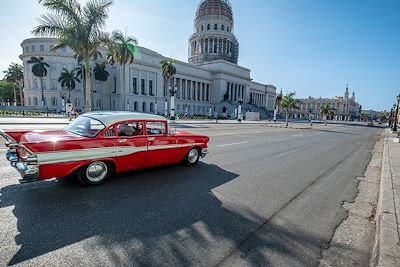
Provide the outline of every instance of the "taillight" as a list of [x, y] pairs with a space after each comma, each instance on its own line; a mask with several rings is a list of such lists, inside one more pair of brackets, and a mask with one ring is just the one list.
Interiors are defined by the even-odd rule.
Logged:
[[27, 159], [28, 155], [29, 155], [25, 148], [21, 147], [18, 147], [17, 149], [17, 153], [18, 157], [24, 160]]

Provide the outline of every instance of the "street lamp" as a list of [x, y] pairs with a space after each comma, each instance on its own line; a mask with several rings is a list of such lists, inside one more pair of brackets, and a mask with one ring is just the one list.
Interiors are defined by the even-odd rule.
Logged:
[[238, 121], [241, 122], [242, 118], [242, 108], [243, 100], [244, 99], [240, 98], [238, 100], [239, 107], [238, 105]]
[[396, 132], [397, 130], [398, 117], [399, 113], [400, 97], [400, 93], [396, 98], [397, 102], [395, 114], [394, 121], [393, 132]]
[[170, 111], [171, 118], [175, 118], [175, 109], [174, 111], [175, 105], [175, 95], [177, 91], [177, 85], [176, 85], [172, 88], [170, 84], [169, 87], [170, 97], [171, 113]]

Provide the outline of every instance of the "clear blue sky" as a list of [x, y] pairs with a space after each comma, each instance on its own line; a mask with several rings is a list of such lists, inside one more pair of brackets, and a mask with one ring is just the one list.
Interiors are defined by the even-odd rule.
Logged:
[[[400, 1], [394, 0], [232, 0], [235, 24], [235, 33], [240, 43], [239, 64], [250, 69], [252, 77], [255, 81], [274, 85], [285, 92], [295, 91], [298, 97], [331, 97], [344, 94], [345, 84], [349, 83], [350, 92], [355, 91], [357, 99], [364, 109], [389, 110], [395, 100], [395, 96], [400, 93]], [[167, 1], [153, 0], [116, 0], [111, 8], [106, 30], [120, 29], [137, 38], [140, 45], [183, 61], [187, 61], [188, 39], [193, 30], [194, 16], [199, 0], [171, 0]], [[37, 23], [37, 17], [44, 12], [36, 0], [2, 1], [2, 14], [0, 18], [0, 70], [5, 70], [10, 62], [19, 62], [18, 56], [21, 52], [20, 44], [23, 39], [31, 37], [30, 31]]]

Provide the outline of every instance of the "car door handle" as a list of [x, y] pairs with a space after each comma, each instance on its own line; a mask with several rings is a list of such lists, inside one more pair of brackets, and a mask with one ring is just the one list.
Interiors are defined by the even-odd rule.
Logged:
[[119, 138], [118, 143], [123, 143], [127, 142], [127, 139], [120, 139]]
[[148, 137], [147, 140], [150, 141], [154, 141], [155, 139], [155, 137]]

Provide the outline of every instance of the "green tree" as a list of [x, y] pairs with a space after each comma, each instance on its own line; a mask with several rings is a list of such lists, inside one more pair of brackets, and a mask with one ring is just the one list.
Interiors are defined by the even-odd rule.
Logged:
[[285, 124], [286, 128], [288, 125], [289, 115], [291, 110], [294, 109], [298, 109], [297, 105], [297, 101], [293, 98], [295, 94], [294, 92], [291, 92], [282, 97], [282, 99], [280, 102], [280, 107], [284, 109], [286, 118]]
[[42, 57], [36, 58], [38, 57], [31, 57], [31, 59], [26, 63], [31, 64], [33, 64], [32, 69], [32, 71], [33, 75], [40, 78], [41, 96], [41, 104], [43, 108], [45, 105], [44, 97], [43, 84], [43, 77], [47, 76], [48, 71], [47, 70], [48, 66], [49, 68], [50, 66], [48, 63], [44, 62], [44, 58]]
[[74, 70], [68, 71], [69, 70], [64, 68], [61, 73], [59, 79], [58, 77], [58, 82], [59, 82], [62, 88], [67, 88], [69, 92], [68, 101], [72, 100], [71, 99], [71, 91], [75, 89], [76, 87], [76, 83], [80, 83], [80, 79], [76, 75]]
[[124, 106], [123, 109], [126, 109], [127, 105], [126, 101], [127, 91], [128, 86], [126, 84], [126, 79], [125, 75], [126, 69], [126, 64], [130, 64], [133, 63], [136, 50], [137, 40], [133, 37], [129, 36], [125, 36], [121, 31], [115, 30], [108, 39], [107, 49], [108, 57], [107, 55], [108, 63], [112, 65], [116, 63], [120, 64], [121, 68], [121, 74], [120, 87], [122, 94], [122, 102]]
[[363, 112], [359, 114], [361, 121], [367, 122], [369, 119], [369, 114], [364, 112]]
[[96, 65], [93, 72], [94, 72], [94, 74], [95, 80], [103, 82], [107, 81], [107, 80], [109, 76], [109, 72], [105, 69], [106, 67], [104, 63], [96, 63]]
[[163, 78], [167, 81], [169, 89], [171, 89], [171, 81], [172, 81], [174, 76], [176, 73], [176, 66], [175, 68], [176, 61], [174, 60], [163, 60], [161, 61], [160, 62], [161, 71]]
[[326, 127], [327, 124], [327, 120], [328, 116], [333, 115], [336, 110], [336, 109], [333, 108], [326, 104], [324, 105], [323, 105], [319, 108], [319, 112], [324, 118], [324, 123]]
[[23, 73], [23, 66], [17, 63], [11, 63], [6, 71], [2, 72], [6, 74], [4, 78], [6, 81], [11, 82], [14, 86], [13, 93], [14, 91], [14, 100], [16, 104], [17, 102], [17, 97], [16, 88], [18, 88], [19, 89], [20, 103], [22, 107], [24, 104], [23, 92], [22, 91], [24, 78]]
[[[75, 53], [76, 57], [84, 62], [85, 67], [86, 77], [90, 77], [90, 61], [99, 54], [98, 50], [100, 46], [104, 41], [105, 36], [102, 30], [108, 17], [108, 13], [109, 7], [113, 4], [113, 0], [90, 0], [82, 7], [77, 0], [38, 0], [50, 13], [41, 16], [40, 24], [33, 29], [32, 33], [37, 36], [58, 37], [58, 44], [52, 49], [57, 49], [69, 46]], [[85, 79], [85, 108], [86, 112], [91, 111], [91, 90], [90, 79]]]
[[0, 80], [0, 102], [6, 103], [12, 101], [10, 100], [14, 99], [15, 88], [15, 84], [11, 82], [9, 82], [5, 80]]

